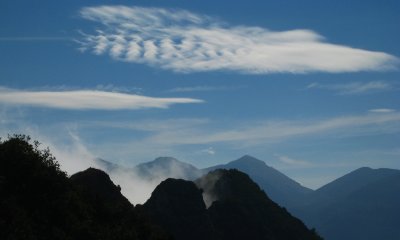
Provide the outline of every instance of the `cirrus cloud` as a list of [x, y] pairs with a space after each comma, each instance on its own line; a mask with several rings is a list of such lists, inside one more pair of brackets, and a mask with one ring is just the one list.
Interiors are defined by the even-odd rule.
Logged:
[[396, 68], [399, 62], [398, 58], [387, 53], [360, 49], [326, 42], [323, 36], [311, 30], [303, 29], [297, 29], [285, 31], [272, 31], [261, 27], [243, 26], [233, 26], [211, 17], [204, 15], [195, 14], [186, 10], [117, 6], [82, 7], [80, 15], [85, 19], [100, 23], [99, 28], [92, 34], [82, 33], [83, 37], [80, 41], [82, 51], [90, 51], [97, 55], [108, 54], [114, 59], [122, 61], [149, 65], [179, 72], [193, 72], [223, 70], [235, 71], [252, 74], [262, 74], [288, 72], [293, 73], [328, 72], [332, 73], [347, 72], [387, 70]]
[[172, 104], [195, 103], [199, 103], [203, 102], [202, 100], [189, 98], [157, 98], [133, 94], [94, 90], [55, 91], [39, 91], [19, 90], [0, 87], [0, 103], [11, 105], [21, 105], [62, 109], [79, 110], [114, 110], [129, 109], [131, 110], [149, 108], [167, 108]]
[[370, 81], [368, 82], [353, 82], [338, 84], [322, 84], [315, 82], [308, 85], [306, 89], [321, 89], [334, 91], [341, 95], [358, 95], [370, 93], [375, 92], [379, 92], [397, 90], [397, 87], [392, 84], [392, 83], [384, 81]]

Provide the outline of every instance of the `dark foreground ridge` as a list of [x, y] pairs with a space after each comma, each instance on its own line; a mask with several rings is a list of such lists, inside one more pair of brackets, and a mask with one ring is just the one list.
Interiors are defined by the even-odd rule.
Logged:
[[76, 240], [119, 239], [167, 240], [172, 239], [166, 232], [152, 224], [148, 218], [139, 213], [120, 192], [118, 187], [113, 184], [108, 175], [98, 169], [89, 169], [74, 175], [70, 178], [60, 170], [58, 164], [48, 151], [41, 151], [30, 144], [27, 137], [18, 136], [0, 143], [0, 239], [6, 240], [10, 239], [22, 239], [26, 240], [33, 239], [72, 239]]
[[[256, 240], [260, 239], [303, 240], [321, 239], [314, 231], [307, 229], [303, 223], [289, 214], [285, 209], [280, 207], [268, 198], [266, 194], [245, 174], [236, 170], [216, 170], [195, 181], [198, 187], [193, 182], [182, 180], [168, 179], [161, 183], [154, 191], [150, 199], [145, 203], [144, 208], [156, 222], [170, 230], [177, 240], [192, 239], [207, 239], [234, 240], [249, 239]], [[202, 191], [198, 189], [203, 189], [203, 197], [215, 200], [207, 210], [202, 197]]]

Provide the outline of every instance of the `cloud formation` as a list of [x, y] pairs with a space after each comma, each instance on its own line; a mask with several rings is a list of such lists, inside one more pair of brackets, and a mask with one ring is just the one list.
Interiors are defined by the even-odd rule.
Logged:
[[376, 113], [389, 113], [396, 112], [396, 111], [395, 109], [383, 108], [379, 108], [377, 109], [370, 109], [369, 112]]
[[387, 53], [365, 50], [326, 42], [323, 36], [311, 30], [299, 29], [284, 31], [272, 31], [265, 28], [239, 25], [233, 26], [211, 17], [204, 15], [195, 14], [186, 10], [117, 6], [99, 6], [97, 7], [86, 7], [80, 10], [81, 17], [96, 22], [100, 24], [95, 33], [91, 34], [82, 33], [83, 39], [79, 40], [82, 51], [90, 51], [97, 55], [108, 54], [114, 59], [122, 61], [149, 65], [179, 72], [194, 72], [224, 70], [236, 71], [249, 74], [288, 73], [329, 72], [331, 73], [385, 70], [397, 68], [400, 59]]
[[194, 86], [190, 87], [179, 87], [173, 88], [168, 90], [168, 92], [176, 93], [187, 92], [202, 92], [219, 91], [223, 91], [236, 90], [242, 88], [244, 88], [244, 86]]
[[370, 81], [368, 82], [353, 82], [341, 84], [326, 84], [316, 83], [316, 82], [308, 85], [306, 89], [322, 89], [334, 91], [341, 95], [353, 95], [364, 94], [373, 92], [388, 91], [393, 90], [396, 88], [391, 83], [383, 81]]
[[313, 142], [317, 139], [344, 139], [356, 136], [372, 136], [386, 134], [395, 134], [400, 132], [400, 114], [396, 112], [379, 113], [369, 112], [366, 114], [341, 116], [323, 119], [295, 120], [283, 120], [241, 121], [228, 124], [224, 122], [216, 122], [211, 120], [197, 119], [177, 119], [161, 120], [137, 121], [131, 121], [127, 123], [112, 123], [102, 122], [82, 125], [81, 128], [90, 127], [99, 127], [104, 128], [111, 127], [123, 128], [128, 131], [132, 131], [131, 136], [138, 136], [133, 139], [121, 142], [117, 140], [111, 143], [107, 143], [107, 146], [101, 145], [96, 146], [94, 151], [105, 157], [115, 157], [114, 153], [107, 155], [110, 149], [119, 148], [118, 155], [121, 159], [127, 159], [131, 156], [144, 157], [175, 156], [185, 160], [185, 155], [177, 155], [182, 149], [199, 148], [204, 149], [208, 146], [213, 146], [214, 153], [216, 148], [226, 148], [238, 150], [239, 153], [253, 148], [270, 144], [280, 144], [296, 140]]
[[256, 123], [252, 122], [242, 123], [235, 128], [231, 129], [223, 129], [215, 131], [209, 131], [199, 126], [195, 129], [180, 129], [180, 131], [176, 131], [169, 129], [157, 132], [144, 141], [155, 144], [167, 144], [171, 145], [178, 144], [197, 144], [228, 143], [240, 143], [241, 146], [245, 146], [263, 144], [270, 142], [277, 142], [298, 137], [314, 136], [323, 135], [327, 138], [331, 132], [335, 137], [344, 136], [357, 136], [387, 132], [391, 133], [400, 131], [398, 123], [400, 122], [400, 114], [397, 112], [388, 112], [380, 114], [372, 113], [367, 114], [308, 121], [265, 121]]
[[302, 167], [311, 167], [312, 165], [311, 163], [306, 161], [302, 160], [295, 159], [284, 155], [274, 154], [275, 157], [280, 161], [283, 163], [293, 166]]
[[76, 110], [116, 110], [127, 109], [131, 110], [149, 108], [167, 108], [172, 104], [195, 103], [200, 103], [204, 101], [198, 99], [184, 98], [158, 98], [126, 93], [92, 90], [57, 91], [37, 91], [19, 90], [0, 87], [0, 103], [15, 105], [23, 105], [41, 107]]

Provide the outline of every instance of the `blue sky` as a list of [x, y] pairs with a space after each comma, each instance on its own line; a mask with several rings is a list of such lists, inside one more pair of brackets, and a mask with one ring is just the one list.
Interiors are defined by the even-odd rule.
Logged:
[[3, 137], [10, 133], [26, 133], [48, 145], [67, 169], [75, 169], [67, 163], [72, 159], [99, 157], [130, 166], [162, 156], [173, 156], [201, 168], [234, 160], [245, 154], [253, 155], [305, 185], [314, 188], [361, 166], [400, 168], [400, 120], [399, 41], [400, 3], [396, 1], [240, 1], [92, 1], [88, 3], [80, 1], [33, 1], [6, 0], [0, 2], [0, 132]]

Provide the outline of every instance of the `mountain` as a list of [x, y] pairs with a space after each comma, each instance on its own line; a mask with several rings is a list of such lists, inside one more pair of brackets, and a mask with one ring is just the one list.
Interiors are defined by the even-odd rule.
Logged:
[[339, 240], [362, 239], [370, 240], [379, 239], [384, 239], [391, 240], [400, 239], [400, 224], [399, 220], [400, 212], [400, 171], [392, 169], [373, 169], [364, 167], [356, 170], [320, 188], [310, 195], [307, 203], [294, 211], [310, 226], [316, 227], [321, 234], [328, 240]]
[[394, 175], [398, 175], [400, 172], [399, 170], [380, 168], [382, 169], [372, 169], [367, 167], [363, 167], [358, 169], [335, 180], [327, 184], [316, 190], [313, 194], [313, 198], [317, 201], [323, 201], [328, 202], [332, 199], [343, 198], [362, 188], [370, 185], [385, 179]]
[[30, 240], [37, 239], [75, 239], [79, 240], [116, 239], [166, 240], [172, 238], [163, 230], [154, 224], [144, 215], [132, 206], [126, 198], [121, 195], [119, 187], [114, 185], [106, 173], [92, 168], [76, 174], [68, 178], [65, 172], [61, 171], [57, 163], [48, 150], [39, 150], [36, 145], [31, 145], [27, 136], [15, 136], [3, 142], [0, 141], [0, 239], [26, 239]]
[[177, 178], [189, 180], [194, 180], [202, 175], [202, 171], [190, 164], [182, 162], [174, 158], [170, 157], [160, 157], [150, 162], [139, 164], [133, 169], [142, 177], [149, 180], [158, 179], [162, 178], [162, 180], [169, 178]]
[[144, 205], [144, 207], [148, 213], [155, 221], [166, 229], [169, 229], [174, 236], [176, 240], [184, 240], [188, 239], [195, 240], [202, 240], [206, 239], [211, 240], [216, 239], [216, 233], [206, 209], [202, 196], [202, 192], [193, 182], [180, 179], [173, 179], [169, 178], [158, 185], [153, 192], [151, 197]]
[[[162, 182], [154, 191], [151, 197], [143, 206], [155, 222], [170, 230], [177, 240], [192, 239], [217, 239], [222, 240], [249, 239], [256, 240], [260, 239], [293, 240], [300, 239], [305, 240], [320, 239], [314, 232], [306, 228], [302, 222], [292, 216], [285, 210], [268, 198], [266, 194], [245, 174], [236, 170], [216, 170], [196, 180], [197, 187], [193, 182], [183, 180], [169, 179]], [[213, 195], [214, 201], [207, 209], [203, 199], [204, 195]]]
[[130, 169], [122, 166], [108, 161], [100, 158], [96, 158], [95, 157], [94, 162], [96, 166], [97, 167], [103, 170], [108, 173], [114, 171], [119, 170], [123, 170], [125, 171]]
[[302, 202], [305, 197], [313, 191], [303, 186], [298, 183], [277, 170], [268, 166], [265, 162], [248, 155], [246, 155], [236, 160], [222, 165], [215, 166], [205, 169], [205, 171], [210, 171], [216, 169], [237, 169], [249, 175], [267, 194], [272, 200], [285, 207], [290, 209]]

